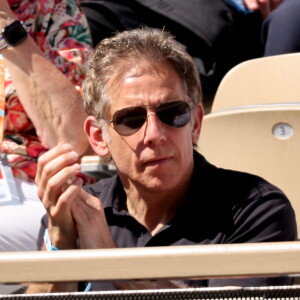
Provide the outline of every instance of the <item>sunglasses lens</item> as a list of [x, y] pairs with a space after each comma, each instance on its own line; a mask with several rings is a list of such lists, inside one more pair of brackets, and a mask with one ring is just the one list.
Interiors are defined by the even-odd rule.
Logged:
[[113, 124], [114, 128], [120, 135], [125, 136], [129, 136], [133, 134], [139, 130], [143, 125], [147, 117], [147, 112], [145, 108], [141, 107], [129, 107], [116, 111], [113, 117]]
[[162, 104], [158, 107], [156, 113], [161, 122], [162, 122], [170, 126], [175, 128], [179, 128], [183, 127], [190, 121], [191, 115], [191, 109], [188, 103], [183, 101], [172, 101], [174, 102], [170, 102]]
[[[123, 109], [116, 111], [113, 116], [113, 124], [114, 128], [120, 135], [125, 136], [129, 136], [135, 133], [142, 127], [145, 122], [147, 118], [147, 112], [146, 108], [142, 107], [128, 107]], [[164, 103], [158, 106], [156, 110], [156, 114], [160, 121], [169, 126], [175, 128], [179, 128], [183, 127], [190, 121], [191, 115], [191, 109], [188, 103], [183, 101], [174, 101], [170, 102]]]

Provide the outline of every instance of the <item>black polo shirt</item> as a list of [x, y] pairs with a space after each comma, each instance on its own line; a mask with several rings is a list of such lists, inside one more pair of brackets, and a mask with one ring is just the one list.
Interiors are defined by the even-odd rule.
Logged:
[[[118, 176], [101, 180], [95, 184], [84, 187], [89, 193], [101, 199], [109, 227], [114, 240], [119, 247], [143, 247], [177, 245], [221, 244], [288, 241], [296, 240], [297, 234], [295, 215], [290, 203], [282, 191], [260, 177], [241, 172], [218, 168], [207, 162], [203, 156], [194, 151], [194, 170], [191, 184], [182, 208], [174, 218], [152, 237], [146, 228], [135, 220], [125, 209], [126, 195]], [[222, 279], [215, 280], [185, 281], [192, 286], [219, 286], [230, 285], [249, 286], [282, 285], [291, 283], [291, 279], [286, 277], [276, 278]]]

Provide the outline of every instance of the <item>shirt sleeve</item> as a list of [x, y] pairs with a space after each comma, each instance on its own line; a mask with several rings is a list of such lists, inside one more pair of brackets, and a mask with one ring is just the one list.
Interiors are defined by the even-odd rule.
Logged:
[[248, 198], [237, 204], [233, 208], [233, 221], [234, 223], [233, 230], [227, 238], [226, 243], [245, 243], [268, 242], [293, 241], [297, 239], [297, 230], [295, 214], [291, 204], [283, 192], [276, 187], [262, 180], [257, 186], [250, 191]]
[[92, 49], [92, 42], [87, 20], [80, 6], [79, 1], [75, 0], [48, 0], [44, 1], [40, 1], [37, 8], [38, 12], [37, 17], [35, 20], [35, 25], [30, 27], [29, 32], [45, 55], [50, 61], [56, 65], [58, 69], [70, 79], [74, 85], [80, 89], [86, 71], [87, 61]]
[[[245, 243], [268, 242], [291, 241], [297, 240], [297, 233], [295, 215], [294, 211], [289, 201], [282, 191], [267, 182], [262, 181], [257, 187], [252, 189], [250, 193], [249, 198], [235, 205], [233, 209], [233, 216], [234, 224], [232, 232], [227, 238], [226, 243]], [[221, 286], [265, 286], [290, 285], [294, 281], [292, 277], [283, 276], [281, 277], [258, 277], [230, 279], [215, 279], [209, 280], [208, 285], [216, 287]]]

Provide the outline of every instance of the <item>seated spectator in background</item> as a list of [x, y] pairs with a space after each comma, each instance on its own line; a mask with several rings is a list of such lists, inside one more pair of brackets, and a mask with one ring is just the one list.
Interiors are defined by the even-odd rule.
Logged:
[[9, 205], [0, 201], [0, 251], [13, 251], [36, 250], [36, 241], [41, 217], [45, 212], [44, 208], [36, 194], [37, 190], [34, 182], [38, 157], [59, 142], [68, 141], [81, 156], [89, 149], [89, 143], [84, 133], [83, 126], [86, 115], [84, 111], [82, 97], [80, 90], [85, 74], [85, 66], [87, 58], [91, 51], [91, 40], [85, 15], [81, 10], [78, 2], [71, 0], [48, 0], [44, 1], [10, 0], [0, 0], [0, 30], [11, 31], [11, 36], [8, 44], [0, 39], [0, 49], [6, 67], [5, 72], [5, 114], [4, 137], [1, 147], [1, 152], [5, 153], [14, 177], [21, 203], [13, 205]]
[[[275, 10], [265, 19], [262, 30], [262, 37], [265, 42], [264, 45], [264, 56], [278, 55], [283, 54], [298, 52], [300, 52], [300, 20], [299, 16], [300, 10], [300, 1], [294, 0], [282, 0], [282, 4]], [[275, 4], [276, 0], [272, 0]]]
[[[257, 0], [191, 0], [187, 1], [177, 0], [130, 0], [126, 1], [120, 0], [81, 0], [81, 4], [87, 16], [95, 46], [104, 38], [111, 36], [114, 32], [145, 26], [164, 28], [176, 36], [177, 40], [186, 45], [189, 53], [193, 56], [200, 74], [205, 98], [209, 98], [214, 95], [220, 81], [228, 70], [240, 62], [265, 55], [272, 55], [300, 51], [299, 37], [300, 33], [300, 0], [267, 0], [263, 1]], [[263, 30], [263, 41], [261, 38]]]
[[[39, 189], [39, 195], [47, 211], [48, 229], [42, 228], [41, 233], [48, 232], [52, 244], [47, 244], [47, 250], [70, 249], [98, 249], [102, 248], [241, 243], [260, 242], [293, 241], [297, 238], [295, 215], [290, 203], [283, 192], [261, 178], [250, 174], [221, 169], [212, 165], [200, 154], [193, 149], [199, 137], [203, 115], [201, 86], [196, 66], [182, 44], [178, 43], [168, 32], [146, 28], [122, 32], [109, 39], [104, 39], [98, 46], [90, 59], [88, 72], [84, 84], [84, 94], [85, 106], [88, 116], [85, 122], [85, 131], [93, 150], [105, 160], [112, 159], [116, 166], [117, 175], [81, 189], [82, 181], [77, 175], [80, 171], [78, 163], [79, 156], [69, 144], [61, 144], [40, 156], [36, 179]], [[209, 286], [232, 285], [245, 286], [287, 284], [291, 283], [291, 278], [266, 278], [195, 280], [181, 282], [180, 286]], [[159, 281], [152, 282], [143, 281], [108, 283], [95, 282], [91, 285], [93, 290], [119, 288], [127, 289], [177, 287], [178, 281]], [[59, 291], [74, 291], [78, 288], [76, 283], [30, 285], [28, 293]]]

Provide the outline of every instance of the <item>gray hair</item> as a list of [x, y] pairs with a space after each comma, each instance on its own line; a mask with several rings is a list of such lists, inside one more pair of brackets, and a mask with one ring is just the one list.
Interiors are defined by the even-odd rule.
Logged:
[[132, 67], [142, 61], [157, 62], [165, 61], [171, 64], [182, 80], [183, 84], [188, 99], [194, 106], [202, 102], [202, 91], [198, 71], [192, 58], [181, 43], [177, 42], [173, 36], [168, 32], [162, 30], [151, 28], [141, 28], [139, 29], [129, 30], [118, 33], [113, 37], [102, 40], [96, 48], [89, 60], [88, 71], [83, 86], [84, 105], [87, 114], [95, 117], [99, 122], [99, 126], [105, 126], [104, 121], [100, 118], [107, 117], [111, 102], [109, 92], [109, 88], [113, 85], [111, 80], [118, 80]]

